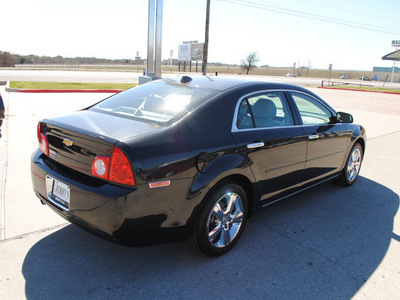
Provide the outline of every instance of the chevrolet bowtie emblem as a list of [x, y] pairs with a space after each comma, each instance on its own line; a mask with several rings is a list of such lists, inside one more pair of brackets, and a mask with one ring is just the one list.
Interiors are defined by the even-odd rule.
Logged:
[[64, 139], [63, 140], [63, 144], [64, 144], [69, 147], [73, 145], [73, 141], [70, 140], [66, 138]]

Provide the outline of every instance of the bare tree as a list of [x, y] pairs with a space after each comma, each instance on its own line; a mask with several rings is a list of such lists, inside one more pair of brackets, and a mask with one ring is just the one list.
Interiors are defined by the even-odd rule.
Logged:
[[4, 52], [0, 51], [0, 67], [14, 67], [16, 62], [16, 60], [10, 53], [6, 52]]
[[247, 72], [245, 73], [248, 75], [251, 70], [255, 68], [256, 68], [256, 64], [259, 60], [259, 59], [256, 52], [253, 52], [246, 56], [246, 58], [241, 60], [241, 69]]
[[308, 58], [308, 64], [306, 74], [306, 76], [307, 78], [310, 70], [312, 59], [310, 58]]

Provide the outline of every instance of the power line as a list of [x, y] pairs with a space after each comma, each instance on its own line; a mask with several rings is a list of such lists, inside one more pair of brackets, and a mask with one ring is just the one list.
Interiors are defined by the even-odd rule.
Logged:
[[272, 5], [256, 3], [251, 1], [237, 0], [218, 0], [220, 1], [239, 5], [261, 9], [287, 15], [290, 15], [323, 22], [355, 28], [361, 29], [383, 33], [390, 34], [400, 34], [400, 30], [396, 30], [384, 27], [357, 22], [334, 18], [326, 16], [304, 12], [305, 11], [294, 10]]
[[[359, 7], [355, 10], [350, 7], [344, 6], [337, 7], [339, 6], [334, 2], [328, 2], [331, 4], [327, 4], [327, 2], [326, 1], [321, 3], [321, 1], [313, 0], [302, 0], [302, 3], [307, 3], [316, 7], [332, 10], [340, 11], [340, 13], [348, 13], [359, 16], [374, 18], [375, 23], [377, 19], [379, 19], [387, 21], [388, 17], [384, 15], [379, 15], [374, 11], [372, 14], [371, 12], [365, 13], [366, 12], [360, 13]], [[380, 26], [374, 25], [378, 27]], [[392, 30], [392, 28], [389, 29]], [[371, 24], [366, 24], [369, 25]]]

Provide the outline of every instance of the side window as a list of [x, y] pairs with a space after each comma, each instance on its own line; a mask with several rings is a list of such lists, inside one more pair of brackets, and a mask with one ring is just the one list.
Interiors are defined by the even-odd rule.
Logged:
[[322, 104], [315, 99], [309, 96], [303, 94], [297, 93], [291, 93], [292, 98], [296, 104], [301, 116], [302, 121], [304, 125], [326, 124], [330, 123], [331, 112]]
[[255, 128], [259, 128], [295, 125], [285, 96], [282, 92], [264, 92], [262, 93], [256, 94], [243, 99], [239, 107], [237, 125], [238, 129]]

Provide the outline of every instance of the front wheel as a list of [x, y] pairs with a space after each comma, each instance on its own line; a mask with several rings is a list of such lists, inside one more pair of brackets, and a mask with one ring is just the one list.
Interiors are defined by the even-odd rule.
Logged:
[[356, 180], [358, 177], [360, 170], [363, 158], [363, 150], [360, 144], [356, 143], [353, 147], [346, 162], [346, 164], [339, 178], [339, 183], [344, 186], [349, 186], [353, 184]]
[[232, 249], [239, 239], [243, 231], [246, 222], [248, 210], [248, 203], [247, 196], [242, 187], [234, 183], [226, 183], [214, 189], [207, 197], [197, 216], [193, 229], [192, 240], [196, 247], [205, 255], [213, 257], [222, 255]]

